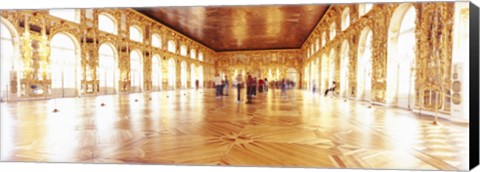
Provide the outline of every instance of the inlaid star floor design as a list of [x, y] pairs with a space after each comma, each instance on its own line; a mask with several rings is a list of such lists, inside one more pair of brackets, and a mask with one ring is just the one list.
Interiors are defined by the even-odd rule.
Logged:
[[[240, 104], [236, 102], [236, 91], [217, 100], [214, 95], [214, 90], [207, 89], [198, 91], [191, 90], [130, 94], [6, 103], [1, 103], [1, 161], [8, 161], [99, 163], [158, 164], [205, 165], [340, 168], [422, 169], [431, 170], [468, 170], [468, 124], [459, 124], [443, 120], [441, 126], [433, 126], [431, 117], [400, 109], [377, 106], [369, 109], [366, 102], [326, 97], [299, 90], [289, 90], [287, 98], [281, 98], [279, 90], [271, 90], [267, 93], [259, 93], [254, 99], [254, 104], [245, 104], [245, 96]], [[58, 108], [61, 112], [53, 113], [53, 108]], [[103, 102], [107, 106], [99, 106]]]

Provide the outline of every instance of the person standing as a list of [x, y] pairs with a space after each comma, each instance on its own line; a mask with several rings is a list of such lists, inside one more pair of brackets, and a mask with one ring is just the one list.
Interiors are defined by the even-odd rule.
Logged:
[[[224, 84], [225, 90], [225, 96], [228, 96], [228, 91], [229, 83], [228, 78], [229, 77], [225, 76]], [[223, 90], [222, 91], [223, 93]]]
[[199, 81], [198, 78], [195, 82], [195, 85], [197, 91], [199, 88]]
[[242, 83], [243, 83], [241, 74], [238, 74], [236, 78], [237, 86], [236, 84], [237, 90], [237, 103], [240, 103], [241, 91]]
[[257, 89], [257, 79], [255, 76], [253, 79], [253, 84], [252, 82], [253, 86], [253, 97], [256, 97]]
[[285, 97], [286, 99], [287, 94], [286, 96], [287, 82], [285, 79], [282, 79], [281, 84], [280, 82], [281, 86], [281, 92], [282, 92], [281, 96], [282, 98]]
[[333, 91], [334, 92], [336, 88], [336, 83], [337, 82], [333, 81], [331, 86], [330, 87], [330, 88], [325, 91], [325, 96], [327, 96], [330, 91]]
[[265, 93], [266, 92], [268, 92], [268, 81], [266, 77], [264, 80]]
[[252, 98], [254, 89], [253, 86], [253, 81], [254, 83], [253, 79], [250, 74], [249, 74], [247, 78], [247, 82], [246, 80], [247, 86], [247, 103], [252, 103], [251, 99], [252, 101]]
[[215, 78], [214, 79], [216, 90], [216, 98], [220, 98], [221, 94], [222, 81], [220, 75], [217, 73]]
[[259, 80], [258, 84], [259, 82], [258, 88], [260, 93], [264, 92], [263, 91], [264, 81], [261, 79], [259, 79]]

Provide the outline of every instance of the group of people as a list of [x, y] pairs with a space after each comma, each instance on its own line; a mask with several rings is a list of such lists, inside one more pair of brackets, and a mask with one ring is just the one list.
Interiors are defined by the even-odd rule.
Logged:
[[[221, 96], [228, 96], [228, 86], [229, 82], [227, 76], [226, 78], [226, 75], [224, 79], [221, 78], [219, 74], [216, 74], [216, 77], [214, 78], [216, 93], [216, 98], [221, 98]], [[224, 93], [225, 91], [225, 95]]]
[[[269, 85], [267, 78], [257, 80], [257, 78], [251, 76], [248, 72], [247, 74], [246, 83], [246, 87], [247, 103], [252, 103], [252, 98], [257, 96], [257, 89], [261, 94], [263, 91], [268, 92]], [[223, 80], [218, 73], [215, 75], [214, 81], [216, 89], [216, 98], [221, 98], [221, 96], [228, 96], [229, 81], [227, 75]], [[286, 97], [286, 90], [289, 88], [293, 88], [295, 84], [293, 81], [283, 79], [280, 81], [272, 81], [271, 83], [274, 89], [282, 89], [281, 97]], [[243, 78], [241, 74], [238, 74], [233, 82], [232, 86], [237, 88], [237, 103], [240, 103], [241, 97], [241, 90], [244, 86]], [[333, 81], [331, 86], [325, 90], [325, 96], [327, 96], [329, 92], [334, 92], [337, 86], [335, 81]], [[313, 91], [316, 92], [316, 86]], [[198, 87], [197, 81], [196, 83], [197, 89]]]

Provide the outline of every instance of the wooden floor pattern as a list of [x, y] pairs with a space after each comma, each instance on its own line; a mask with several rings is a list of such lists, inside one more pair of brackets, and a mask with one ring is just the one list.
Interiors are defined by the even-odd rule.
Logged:
[[[271, 90], [267, 93], [259, 93], [254, 99], [254, 104], [237, 103], [235, 92], [220, 99], [215, 98], [213, 90], [195, 91], [182, 91], [158, 92], [153, 93], [74, 98], [1, 104], [1, 161], [65, 162], [88, 163], [120, 163], [206, 165], [258, 166], [337, 168], [423, 169], [430, 170], [468, 170], [468, 126], [443, 121], [441, 126], [431, 125], [431, 117], [419, 115], [405, 110], [375, 106], [371, 110], [365, 102], [326, 97], [303, 91], [288, 91], [288, 98], [281, 98], [279, 90]], [[51, 112], [56, 107], [60, 109], [58, 113]], [[100, 106], [102, 102], [107, 106]]]

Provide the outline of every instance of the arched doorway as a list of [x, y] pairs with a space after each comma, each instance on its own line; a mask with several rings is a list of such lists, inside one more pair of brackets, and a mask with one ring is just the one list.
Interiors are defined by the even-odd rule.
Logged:
[[286, 72], [286, 79], [290, 81], [294, 82], [295, 87], [297, 84], [298, 86], [297, 82], [297, 78], [298, 74], [296, 70], [293, 68], [288, 68]]
[[329, 87], [334, 80], [335, 82], [335, 71], [336, 67], [335, 62], [336, 57], [335, 59], [336, 53], [335, 55], [335, 51], [333, 48], [330, 50], [330, 54], [328, 62], [329, 62], [328, 67], [329, 71], [328, 69], [328, 78], [327, 87]]
[[52, 86], [52, 97], [73, 97], [80, 93], [79, 90], [80, 69], [79, 52], [79, 43], [71, 36], [65, 33], [58, 33], [53, 36], [51, 43], [51, 53], [50, 57]]
[[155, 91], [161, 91], [162, 83], [162, 77], [161, 64], [161, 59], [159, 55], [154, 55], [152, 58], [152, 75], [151, 73], [152, 81], [152, 90]]
[[[11, 76], [18, 74], [14, 71], [16, 70], [15, 64], [18, 60], [15, 54], [16, 48], [15, 50], [16, 45], [14, 45], [14, 38], [19, 36], [15, 30], [13, 25], [4, 18], [0, 18], [0, 35], [1, 33], [0, 42], [0, 67], [1, 71], [0, 76], [1, 77], [0, 84], [0, 102], [4, 101], [8, 96], [11, 89], [11, 85], [14, 84], [18, 85], [18, 81], [19, 76], [17, 76], [17, 81]], [[16, 81], [17, 83], [11, 83]]]
[[139, 50], [133, 50], [130, 54], [130, 70], [131, 88], [131, 92], [136, 93], [140, 92], [142, 91], [143, 83], [143, 58]]
[[181, 71], [180, 75], [181, 77], [181, 89], [186, 89], [187, 87], [187, 65], [185, 61], [181, 62], [181, 67], [180, 65]]
[[199, 65], [198, 69], [198, 73], [199, 87], [202, 88], [203, 88], [204, 84], [203, 85], [204, 81], [203, 66], [201, 65]]
[[118, 80], [117, 79], [117, 55], [116, 50], [114, 46], [108, 43], [105, 43], [100, 46], [99, 51], [99, 56], [98, 75], [99, 83], [100, 87], [99, 94], [115, 94], [115, 93], [117, 89], [116, 84]]
[[176, 80], [176, 70], [175, 61], [173, 59], [169, 59], [168, 64], [168, 85], [170, 90], [172, 90], [176, 88], [175, 84]]
[[415, 8], [410, 4], [402, 4], [394, 11], [389, 28], [387, 71], [387, 93], [386, 100], [388, 104], [394, 104], [399, 107], [406, 108], [410, 108], [414, 103], [414, 80], [415, 74], [413, 71], [415, 64], [415, 47], [416, 43], [415, 38], [415, 27], [416, 15]]
[[198, 79], [196, 73], [198, 73], [196, 69], [195, 64], [191, 64], [190, 67], [190, 78], [191, 88], [195, 88], [195, 81]]
[[329, 69], [328, 70], [329, 63], [328, 56], [325, 55], [325, 53], [322, 57], [321, 62], [321, 90], [323, 91], [327, 89], [328, 85]]
[[349, 68], [348, 70], [349, 64], [349, 45], [347, 40], [344, 40], [342, 44], [341, 50], [340, 73], [340, 95], [344, 97], [348, 97], [349, 95], [349, 91], [348, 87], [349, 87], [348, 81], [349, 75]]
[[368, 28], [363, 29], [360, 36], [360, 44], [358, 48], [357, 71], [357, 98], [368, 101], [371, 100], [371, 95], [372, 61], [372, 31]]

